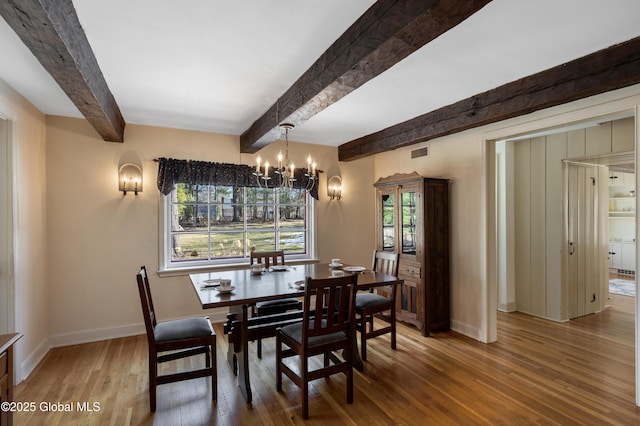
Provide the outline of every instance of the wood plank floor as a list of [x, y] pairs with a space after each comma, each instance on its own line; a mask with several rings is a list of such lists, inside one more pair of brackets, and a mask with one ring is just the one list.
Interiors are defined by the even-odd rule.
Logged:
[[[488, 424], [589, 424], [640, 425], [640, 409], [635, 406], [634, 359], [634, 297], [611, 295], [611, 308], [601, 313], [560, 324], [517, 313], [498, 313], [498, 343], [486, 345], [452, 332], [440, 333], [431, 338], [422, 338], [415, 328], [400, 325], [396, 352], [388, 347], [388, 337], [373, 339], [368, 347], [368, 359], [364, 373], [355, 373], [354, 405], [346, 404], [343, 375], [316, 381], [311, 387], [309, 424], [415, 425]], [[17, 387], [15, 395], [18, 402], [73, 403], [73, 412], [36, 411], [15, 414], [15, 425], [207, 425], [301, 424], [299, 389], [284, 377], [282, 394], [275, 391], [275, 358], [274, 339], [265, 340], [262, 361], [255, 357], [255, 345], [251, 345], [253, 404], [245, 404], [223, 355], [227, 347], [220, 323], [215, 325], [218, 336], [218, 402], [212, 402], [209, 380], [199, 379], [160, 386], [158, 390], [158, 411], [151, 415], [148, 405], [147, 350], [145, 336], [139, 336], [53, 349], [28, 379]], [[77, 402], [99, 403], [100, 411], [82, 412], [77, 409]], [[176, 367], [190, 368], [187, 362]]]

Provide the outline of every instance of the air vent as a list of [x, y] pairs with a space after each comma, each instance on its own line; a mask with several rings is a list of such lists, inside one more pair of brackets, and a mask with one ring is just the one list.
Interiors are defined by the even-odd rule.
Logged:
[[428, 156], [429, 152], [428, 150], [428, 146], [420, 149], [414, 150], [411, 153], [411, 159], [425, 156]]

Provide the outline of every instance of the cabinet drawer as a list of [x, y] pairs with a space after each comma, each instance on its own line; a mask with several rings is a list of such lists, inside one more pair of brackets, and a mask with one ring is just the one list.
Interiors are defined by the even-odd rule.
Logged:
[[413, 278], [420, 278], [421, 276], [421, 267], [419, 266], [410, 265], [404, 264], [400, 264], [400, 265], [398, 269], [398, 274], [400, 277], [405, 276]]
[[6, 352], [3, 352], [0, 356], [0, 377], [5, 376], [3, 375], [7, 374], [8, 368], [8, 357]]

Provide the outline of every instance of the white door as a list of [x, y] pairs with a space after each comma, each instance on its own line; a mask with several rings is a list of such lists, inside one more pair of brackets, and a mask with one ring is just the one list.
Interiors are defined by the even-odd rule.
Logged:
[[599, 278], [598, 239], [598, 198], [598, 168], [594, 166], [572, 164], [568, 164], [567, 209], [568, 249], [568, 264], [569, 318], [575, 318], [596, 312], [598, 307], [597, 299]]

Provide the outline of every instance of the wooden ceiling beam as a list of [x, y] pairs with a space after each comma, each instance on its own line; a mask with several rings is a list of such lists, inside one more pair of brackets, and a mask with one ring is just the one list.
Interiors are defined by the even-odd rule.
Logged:
[[0, 5], [0, 13], [25, 44], [105, 141], [123, 142], [125, 123], [116, 101], [108, 87], [77, 16], [72, 0], [1, 0]]
[[379, 0], [333, 43], [323, 54], [272, 106], [240, 136], [240, 150], [244, 153], [253, 153], [283, 136], [280, 123], [300, 124], [391, 67], [437, 37], [460, 23], [492, 0]]
[[639, 37], [544, 71], [517, 80], [387, 128], [375, 133], [345, 143], [338, 148], [340, 161], [349, 161], [411, 145], [488, 124], [504, 120], [602, 93], [640, 83], [640, 37]]

